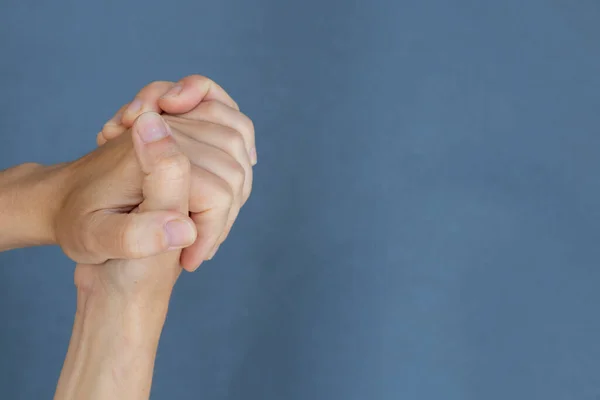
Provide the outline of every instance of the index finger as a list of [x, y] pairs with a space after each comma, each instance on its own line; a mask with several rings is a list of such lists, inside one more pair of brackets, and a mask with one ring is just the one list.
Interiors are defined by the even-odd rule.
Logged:
[[162, 110], [170, 114], [180, 114], [191, 110], [197, 106], [201, 101], [215, 100], [227, 105], [239, 111], [240, 109], [238, 105], [222, 87], [210, 79], [200, 75], [191, 75], [180, 80], [169, 92], [159, 99], [159, 105]]

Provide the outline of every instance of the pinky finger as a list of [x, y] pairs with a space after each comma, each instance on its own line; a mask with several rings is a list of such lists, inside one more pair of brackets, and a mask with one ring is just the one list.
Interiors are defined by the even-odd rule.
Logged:
[[105, 140], [108, 141], [117, 137], [123, 133], [128, 129], [121, 123], [122, 116], [125, 110], [129, 104], [126, 104], [120, 108], [111, 120], [110, 120], [104, 125], [101, 133]]
[[96, 139], [97, 144], [99, 147], [107, 143], [107, 141], [103, 134], [103, 132], [99, 132]]

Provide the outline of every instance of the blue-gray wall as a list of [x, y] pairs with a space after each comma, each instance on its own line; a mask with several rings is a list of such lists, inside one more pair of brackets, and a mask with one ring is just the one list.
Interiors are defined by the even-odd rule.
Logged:
[[[158, 356], [153, 399], [393, 400], [406, 399], [490, 400], [521, 399], [598, 399], [600, 395], [600, 207], [600, 2], [594, 0], [418, 1], [172, 1], [105, 2], [8, 0], [0, 4], [0, 169], [26, 161], [51, 163], [73, 159], [93, 149], [96, 132], [112, 112], [147, 82], [202, 72], [221, 83], [256, 122], [259, 150], [255, 191], [221, 254], [197, 273], [184, 275], [177, 287]], [[68, 342], [74, 308], [73, 265], [54, 247], [9, 252], [0, 255], [0, 399], [50, 399]]]

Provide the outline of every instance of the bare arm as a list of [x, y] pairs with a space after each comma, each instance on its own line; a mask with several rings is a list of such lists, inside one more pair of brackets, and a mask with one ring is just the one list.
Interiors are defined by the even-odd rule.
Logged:
[[[100, 265], [78, 264], [75, 271], [75, 283], [78, 289], [78, 303], [72, 337], [55, 396], [55, 400], [80, 400], [84, 399], [113, 400], [144, 400], [149, 398], [157, 346], [165, 320], [170, 296], [174, 285], [181, 272], [179, 261], [181, 250], [175, 250], [151, 257], [129, 260], [111, 260]], [[169, 210], [187, 215], [190, 183], [190, 162], [180, 150], [166, 125], [158, 115], [148, 113], [138, 119], [132, 135], [137, 157], [144, 173], [143, 201], [133, 213], [139, 213]], [[195, 236], [193, 221], [185, 222], [190, 232]], [[153, 133], [152, 142], [144, 141], [145, 133]]]
[[168, 299], [147, 301], [140, 300], [133, 302], [120, 296], [111, 295], [101, 290], [78, 290], [77, 309], [72, 337], [55, 396], [55, 400], [96, 399], [113, 399], [144, 400], [149, 398], [156, 352], [167, 309]]
[[14, 167], [0, 172], [0, 251], [39, 245], [55, 244], [56, 240], [54, 236], [52, 217], [62, 201], [62, 195], [67, 177], [66, 168], [62, 165], [47, 167], [31, 163]]
[[[211, 248], [224, 240], [241, 206], [250, 195], [252, 166], [257, 161], [243, 149], [254, 144], [254, 131], [250, 119], [240, 114], [236, 103], [232, 109], [213, 98], [190, 111], [188, 107], [195, 100], [186, 94], [197, 92], [196, 101], [212, 97], [202, 91], [204, 79], [194, 78], [179, 98], [162, 100], [172, 113], [188, 113], [183, 117], [164, 116], [174, 125], [175, 136], [186, 139], [188, 155], [171, 148], [163, 165], [158, 165], [156, 172], [167, 175], [160, 179], [142, 179], [137, 161], [144, 165], [144, 175], [152, 174], [152, 155], [144, 161], [131, 158], [131, 137], [105, 137], [100, 149], [72, 163], [50, 167], [33, 164], [26, 164], [0, 172], [0, 251], [34, 245], [59, 244], [68, 256], [78, 262], [74, 281], [78, 289], [77, 310], [71, 341], [54, 399], [148, 399], [157, 346], [164, 321], [173, 284], [181, 272], [180, 261], [181, 249], [189, 250], [181, 265], [191, 271], [216, 250]], [[158, 127], [146, 128], [155, 141]], [[196, 220], [189, 219], [188, 201]], [[178, 189], [172, 186], [182, 182], [183, 175], [187, 182]], [[196, 241], [196, 227], [204, 234]], [[176, 144], [171, 136], [166, 143]], [[138, 208], [140, 213], [126, 212]], [[190, 172], [195, 178], [190, 183]]]

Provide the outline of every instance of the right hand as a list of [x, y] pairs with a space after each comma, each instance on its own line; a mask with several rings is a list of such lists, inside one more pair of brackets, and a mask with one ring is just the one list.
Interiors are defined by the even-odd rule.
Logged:
[[[190, 271], [195, 270], [201, 261], [210, 257], [228, 224], [231, 210], [236, 201], [247, 188], [249, 180], [246, 176], [246, 170], [251, 169], [243, 138], [230, 129], [219, 128], [205, 122], [183, 117], [168, 117], [172, 130], [156, 113], [145, 113], [136, 120], [133, 130], [139, 133], [158, 133], [161, 125], [188, 152], [185, 156], [195, 156], [202, 166], [191, 166], [192, 180], [189, 205], [192, 218], [173, 211], [151, 211], [143, 213], [130, 213], [143, 202], [144, 175], [136, 158], [130, 133], [125, 134], [111, 140], [100, 148], [65, 167], [66, 175], [61, 205], [55, 216], [55, 236], [58, 243], [69, 257], [79, 263], [88, 264], [100, 264], [110, 259], [137, 259], [159, 254], [170, 249], [183, 248], [193, 245], [181, 254], [181, 266]], [[180, 221], [177, 225], [182, 231], [169, 234], [165, 224], [172, 220]], [[196, 225], [202, 233], [196, 241]], [[177, 240], [169, 242], [169, 237]]]
[[[133, 138], [144, 138], [151, 143], [160, 132], [165, 132], [173, 142], [171, 131], [158, 114], [146, 113], [138, 119], [130, 135], [123, 135], [117, 140], [65, 166], [62, 193], [61, 205], [54, 216], [54, 229], [57, 242], [68, 256], [78, 263], [89, 264], [101, 264], [111, 259], [138, 259], [160, 254], [169, 250], [180, 249], [192, 244], [196, 238], [195, 224], [187, 214], [175, 209], [144, 210], [144, 189], [149, 180], [137, 158]], [[166, 169], [189, 169], [189, 160], [178, 152], [176, 157], [166, 158], [159, 164]], [[169, 187], [165, 185], [162, 190], [168, 193]]]
[[[98, 144], [102, 146], [120, 137], [143, 112], [165, 113], [164, 117], [170, 125], [182, 127], [186, 134], [181, 136], [178, 129], [174, 130], [174, 136], [192, 163], [192, 188], [190, 196], [190, 212], [198, 231], [198, 240], [191, 246], [182, 251], [182, 265], [189, 270], [193, 270], [205, 259], [211, 259], [229, 234], [241, 208], [247, 200], [251, 192], [253, 173], [252, 168], [256, 163], [255, 135], [252, 121], [240, 111], [237, 103], [214, 81], [199, 75], [190, 75], [177, 82], [156, 81], [146, 86], [137, 94], [132, 102], [124, 105], [104, 127], [98, 136]], [[215, 192], [207, 190], [215, 185], [223, 187]], [[234, 160], [223, 160], [224, 152]], [[212, 247], [206, 250], [207, 243], [212, 243]], [[222, 192], [229, 190], [231, 197]]]

